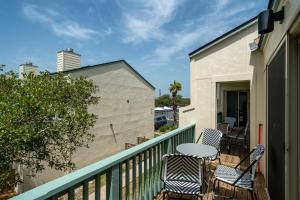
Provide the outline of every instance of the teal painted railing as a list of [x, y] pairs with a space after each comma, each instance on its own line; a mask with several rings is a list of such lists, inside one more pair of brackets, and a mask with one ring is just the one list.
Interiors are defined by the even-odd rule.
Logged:
[[68, 197], [63, 199], [78, 199], [77, 197], [84, 199], [89, 199], [89, 195], [93, 199], [99, 200], [100, 199], [114, 200], [129, 199], [149, 200], [154, 198], [160, 191], [162, 187], [162, 183], [160, 180], [161, 157], [166, 153], [172, 153], [176, 151], [176, 146], [183, 143], [195, 142], [195, 123], [185, 127], [177, 129], [157, 137], [107, 158], [49, 182], [12, 198], [14, 200], [47, 199], [62, 199], [59, 197]]

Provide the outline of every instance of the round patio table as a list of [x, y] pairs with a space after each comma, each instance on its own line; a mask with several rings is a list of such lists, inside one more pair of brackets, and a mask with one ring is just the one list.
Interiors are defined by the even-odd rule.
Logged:
[[[205, 160], [216, 155], [217, 155], [218, 152], [216, 148], [212, 146], [208, 145], [193, 143], [183, 143], [185, 144], [181, 144], [176, 147], [176, 150], [180, 153], [188, 155], [194, 155], [202, 158]], [[205, 178], [205, 175], [204, 176], [203, 183], [204, 181], [207, 185], [208, 188], [208, 180], [204, 180], [209, 178], [210, 177]], [[202, 173], [205, 174], [205, 163], [204, 161], [202, 169], [203, 170]]]
[[176, 149], [179, 153], [190, 155], [194, 155], [205, 159], [211, 157], [215, 156], [218, 152], [216, 148], [212, 146], [208, 145], [193, 143], [186, 143], [177, 146]]

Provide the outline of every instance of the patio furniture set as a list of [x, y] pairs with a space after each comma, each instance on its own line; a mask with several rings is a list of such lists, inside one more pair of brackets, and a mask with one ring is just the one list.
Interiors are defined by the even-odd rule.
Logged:
[[219, 123], [217, 126], [217, 129], [221, 131], [223, 134], [221, 146], [221, 148], [226, 148], [229, 153], [231, 148], [231, 147], [234, 143], [234, 145], [239, 145], [244, 147], [244, 149], [248, 150], [248, 144], [247, 146], [248, 136], [247, 132], [248, 134], [249, 123], [247, 122], [245, 126], [241, 127], [236, 127], [234, 126], [236, 122], [236, 118], [232, 117], [225, 117], [223, 123]]
[[[219, 183], [222, 182], [231, 185], [233, 189], [232, 196], [227, 198], [235, 198], [236, 187], [245, 189], [251, 193], [251, 199], [257, 199], [254, 190], [254, 181], [257, 165], [264, 152], [264, 147], [261, 145], [256, 145], [254, 149], [243, 159], [235, 167], [231, 167], [221, 164], [220, 155], [220, 145], [222, 140], [228, 141], [228, 137], [221, 131], [216, 129], [206, 128], [201, 134], [196, 143], [191, 143], [181, 144], [176, 147], [178, 153], [172, 154], [167, 154], [162, 157], [161, 178], [163, 182], [163, 199], [169, 196], [169, 193], [176, 193], [180, 195], [191, 195], [197, 199], [202, 198], [208, 191], [210, 180], [213, 180], [213, 200], [217, 197], [226, 197], [219, 195]], [[219, 164], [213, 174], [211, 172], [211, 161], [218, 160]], [[249, 159], [250, 157], [250, 163], [246, 170], [241, 170], [240, 165]], [[206, 186], [206, 193], [204, 190], [204, 186]], [[224, 126], [227, 130], [229, 127]]]

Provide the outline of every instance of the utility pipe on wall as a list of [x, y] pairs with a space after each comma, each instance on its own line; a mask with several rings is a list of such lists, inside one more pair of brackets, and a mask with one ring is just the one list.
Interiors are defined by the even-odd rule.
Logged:
[[[263, 124], [259, 124], [258, 131], [258, 144], [261, 144], [261, 132]], [[261, 171], [260, 166], [260, 161], [258, 164], [258, 173], [262, 172]]]

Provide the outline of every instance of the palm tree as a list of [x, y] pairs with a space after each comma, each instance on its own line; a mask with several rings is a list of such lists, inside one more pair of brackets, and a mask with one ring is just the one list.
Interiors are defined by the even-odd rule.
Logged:
[[174, 80], [174, 82], [170, 84], [169, 90], [172, 96], [173, 113], [174, 124], [177, 125], [176, 112], [177, 107], [176, 100], [177, 92], [182, 90], [182, 86], [181, 83]]

